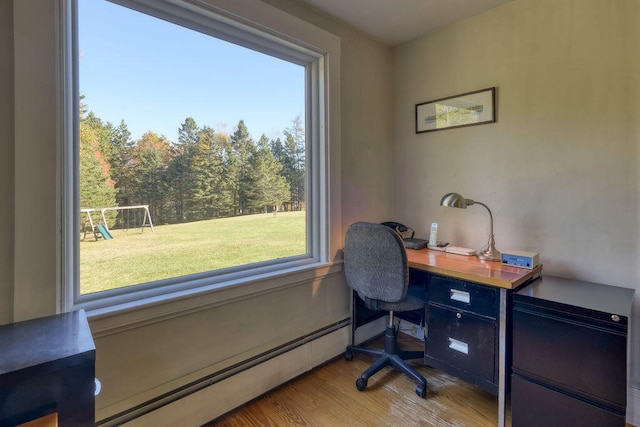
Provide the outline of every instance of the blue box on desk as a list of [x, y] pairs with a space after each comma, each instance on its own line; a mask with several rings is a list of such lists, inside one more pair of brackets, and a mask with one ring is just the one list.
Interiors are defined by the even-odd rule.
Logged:
[[507, 265], [524, 268], [531, 269], [535, 268], [539, 263], [539, 255], [537, 252], [533, 252], [514, 250], [502, 251], [501, 260], [502, 264]]

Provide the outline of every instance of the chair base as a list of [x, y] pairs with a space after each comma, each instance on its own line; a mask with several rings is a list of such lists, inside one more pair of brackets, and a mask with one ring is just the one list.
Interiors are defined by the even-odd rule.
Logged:
[[358, 353], [377, 358], [377, 359], [361, 376], [356, 382], [357, 389], [363, 392], [366, 388], [368, 379], [383, 368], [387, 366], [392, 366], [407, 375], [418, 383], [416, 390], [417, 395], [424, 398], [426, 394], [427, 380], [412, 367], [405, 362], [405, 360], [415, 359], [424, 357], [424, 352], [420, 351], [399, 351], [397, 348], [397, 333], [395, 327], [391, 325], [386, 328], [384, 339], [384, 349], [374, 349], [358, 346], [348, 346], [345, 353], [345, 358], [350, 361], [353, 357], [353, 353]]

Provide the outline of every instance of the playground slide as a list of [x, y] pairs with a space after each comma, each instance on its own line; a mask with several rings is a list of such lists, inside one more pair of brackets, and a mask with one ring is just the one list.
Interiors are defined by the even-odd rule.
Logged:
[[96, 227], [98, 231], [103, 237], [105, 239], [113, 239], [113, 237], [109, 232], [104, 225], [97, 225]]

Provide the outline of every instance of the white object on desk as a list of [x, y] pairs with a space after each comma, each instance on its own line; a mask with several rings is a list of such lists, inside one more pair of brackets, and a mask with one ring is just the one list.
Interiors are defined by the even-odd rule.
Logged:
[[436, 246], [437, 244], [437, 236], [438, 224], [436, 223], [432, 223], [431, 226], [430, 235], [428, 245], [431, 246]]
[[470, 256], [475, 255], [476, 251], [473, 249], [463, 247], [451, 246], [447, 246], [446, 248], [446, 252], [449, 253], [457, 254], [461, 255]]

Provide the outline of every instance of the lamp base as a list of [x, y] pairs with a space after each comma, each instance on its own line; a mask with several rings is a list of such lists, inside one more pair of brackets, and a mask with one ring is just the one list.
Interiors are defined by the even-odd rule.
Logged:
[[480, 260], [494, 262], [501, 262], [501, 253], [494, 247], [489, 247], [477, 253], [476, 255]]

